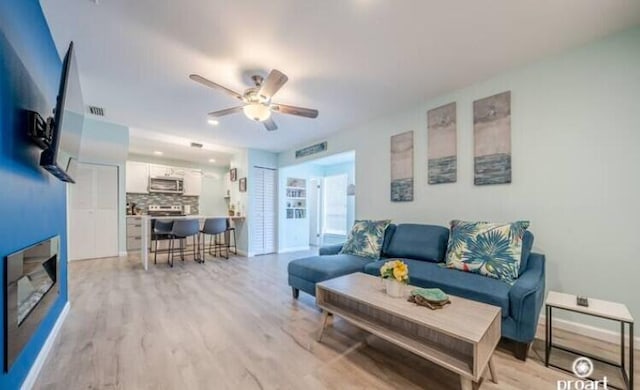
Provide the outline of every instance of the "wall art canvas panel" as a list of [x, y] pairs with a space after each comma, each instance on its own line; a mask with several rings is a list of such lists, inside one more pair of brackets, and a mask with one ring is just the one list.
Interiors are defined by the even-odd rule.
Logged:
[[510, 91], [499, 94], [475, 101], [473, 109], [474, 115], [474, 157], [475, 169], [474, 184], [479, 185], [501, 184], [510, 183], [512, 179], [511, 164], [511, 98]]
[[453, 183], [457, 181], [457, 129], [456, 104], [455, 102], [427, 111], [428, 137], [428, 184]]
[[413, 131], [403, 133], [391, 136], [391, 201], [397, 202], [408, 201], [413, 201], [414, 185], [413, 165], [414, 153]]

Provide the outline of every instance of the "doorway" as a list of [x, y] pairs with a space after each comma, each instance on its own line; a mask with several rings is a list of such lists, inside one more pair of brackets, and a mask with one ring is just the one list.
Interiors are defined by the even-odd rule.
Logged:
[[278, 223], [278, 249], [280, 253], [308, 250], [312, 248], [344, 242], [354, 222], [356, 198], [355, 193], [355, 168], [356, 156], [354, 151], [348, 151], [293, 165], [279, 168]]
[[337, 174], [324, 177], [322, 207], [322, 239], [323, 243], [329, 244], [341, 243], [346, 240], [348, 225], [348, 211], [347, 198], [348, 174]]

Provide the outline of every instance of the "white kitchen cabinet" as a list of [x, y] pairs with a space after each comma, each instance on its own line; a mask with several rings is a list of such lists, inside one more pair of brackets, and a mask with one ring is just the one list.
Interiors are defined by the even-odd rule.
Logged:
[[179, 167], [175, 167], [167, 166], [162, 165], [150, 164], [150, 176], [155, 178], [156, 177], [179, 177], [184, 178], [187, 170], [187, 169]]
[[170, 177], [172, 176], [173, 168], [168, 166], [152, 164], [150, 164], [149, 167], [149, 175], [151, 178], [160, 177]]
[[184, 173], [184, 196], [200, 196], [202, 191], [202, 171], [197, 169], [193, 169], [185, 168], [187, 169], [182, 169]]
[[149, 164], [140, 162], [126, 161], [126, 193], [148, 193], [149, 169]]
[[187, 171], [189, 171], [190, 170], [186, 168], [174, 167], [168, 167], [172, 170], [171, 171], [169, 176], [174, 177], [178, 177], [185, 178], [186, 180]]

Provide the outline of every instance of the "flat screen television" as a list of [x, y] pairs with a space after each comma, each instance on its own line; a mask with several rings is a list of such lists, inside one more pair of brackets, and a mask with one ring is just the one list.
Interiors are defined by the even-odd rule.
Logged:
[[51, 142], [49, 147], [42, 152], [39, 164], [60, 180], [73, 183], [74, 169], [79, 155], [84, 119], [84, 106], [77, 65], [75, 58], [73, 41], [71, 42], [64, 58], [59, 88], [51, 131]]

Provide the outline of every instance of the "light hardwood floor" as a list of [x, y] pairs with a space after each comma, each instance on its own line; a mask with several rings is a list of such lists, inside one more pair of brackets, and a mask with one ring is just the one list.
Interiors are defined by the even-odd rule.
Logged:
[[[227, 260], [208, 257], [205, 264], [178, 260], [171, 270], [164, 261], [144, 272], [136, 257], [82, 261], [69, 264], [71, 311], [35, 385], [36, 389], [385, 389], [459, 389], [460, 383], [458, 376], [371, 335], [337, 318], [325, 333], [321, 344], [314, 341], [322, 318], [311, 297], [301, 292], [299, 301], [292, 300], [286, 272], [287, 262], [306, 253], [296, 253], [250, 258], [235, 257]], [[543, 342], [536, 342], [526, 363], [515, 359], [508, 350], [496, 351], [495, 362], [499, 384], [484, 380], [480, 389], [556, 389], [557, 379], [572, 379], [570, 374], [543, 367]], [[577, 337], [557, 331], [557, 341], [597, 351], [602, 356], [618, 357], [619, 353], [609, 344]], [[558, 354], [557, 359], [570, 361]]]

